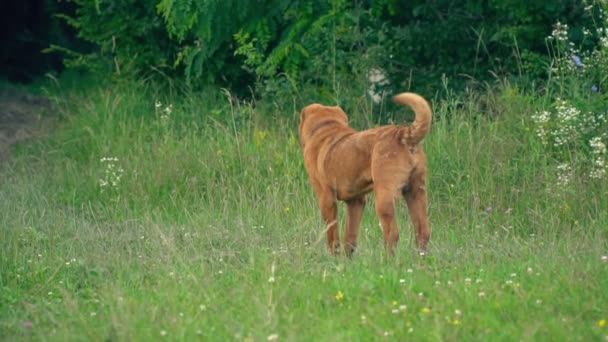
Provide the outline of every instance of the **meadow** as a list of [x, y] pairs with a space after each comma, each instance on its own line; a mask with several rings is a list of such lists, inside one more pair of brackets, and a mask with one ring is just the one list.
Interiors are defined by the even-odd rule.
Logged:
[[[506, 83], [486, 91], [433, 98], [434, 123], [424, 143], [429, 165], [429, 211], [432, 234], [429, 250], [422, 256], [414, 248], [412, 226], [403, 202], [399, 209], [400, 242], [395, 257], [386, 257], [371, 195], [362, 222], [359, 246], [353, 258], [329, 256], [317, 204], [305, 174], [297, 134], [298, 110], [311, 98], [239, 100], [227, 92], [171, 92], [137, 84], [65, 89], [57, 85], [45, 87], [58, 113], [56, 128], [47, 136], [18, 145], [0, 171], [0, 340], [96, 341], [100, 340], [317, 341], [514, 341], [608, 341], [608, 181], [589, 177], [586, 168], [576, 166], [585, 154], [565, 146], [559, 154], [549, 151], [538, 134], [533, 115], [552, 106], [551, 95], [526, 92]], [[346, 108], [354, 126], [361, 129], [385, 122], [408, 123], [412, 114], [403, 108], [385, 107], [381, 121], [365, 97]], [[567, 158], [574, 166], [566, 182], [556, 158]]]

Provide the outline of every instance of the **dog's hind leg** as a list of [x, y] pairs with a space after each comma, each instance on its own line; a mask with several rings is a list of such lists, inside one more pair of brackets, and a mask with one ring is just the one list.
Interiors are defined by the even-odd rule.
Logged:
[[355, 249], [356, 249], [362, 213], [366, 203], [366, 199], [364, 195], [362, 197], [350, 200], [346, 202], [347, 206], [347, 213], [345, 229], [344, 236], [344, 252], [346, 256], [351, 256]]
[[319, 194], [318, 197], [321, 214], [325, 224], [325, 228], [327, 236], [328, 248], [330, 253], [334, 255], [338, 254], [339, 248], [340, 247], [337, 216], [337, 205], [336, 200], [331, 192], [324, 192], [323, 194]]
[[376, 211], [383, 229], [385, 247], [388, 253], [393, 254], [399, 240], [399, 234], [395, 214], [396, 208], [395, 203], [398, 197], [399, 198], [397, 190], [390, 187], [383, 188], [378, 188], [374, 190], [376, 201], [375, 203]]
[[427, 199], [426, 178], [426, 174], [425, 170], [420, 171], [416, 170], [412, 175], [408, 191], [404, 194], [410, 213], [415, 230], [416, 243], [418, 248], [423, 251], [426, 249], [430, 236], [430, 231], [427, 212]]

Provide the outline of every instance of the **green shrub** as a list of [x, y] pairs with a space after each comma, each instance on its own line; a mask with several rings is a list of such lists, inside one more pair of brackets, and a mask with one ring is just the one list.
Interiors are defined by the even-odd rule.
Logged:
[[[594, 20], [581, 2], [524, 2], [505, 0], [497, 2], [439, 0], [434, 2], [381, 0], [359, 2], [310, 0], [294, 2], [274, 1], [269, 2], [198, 0], [127, 1], [119, 2], [107, 0], [91, 1], [73, 0], [78, 6], [76, 16], [67, 19], [79, 32], [80, 37], [99, 46], [99, 50], [89, 55], [73, 55], [70, 61], [106, 73], [137, 74], [146, 78], [152, 75], [173, 78], [180, 75], [191, 85], [217, 84], [247, 96], [253, 86], [260, 92], [280, 90], [313, 85], [321, 96], [335, 101], [364, 92], [370, 87], [367, 77], [371, 69], [381, 68], [390, 79], [393, 91], [412, 89], [431, 97], [441, 89], [441, 78], [446, 77], [452, 80], [452, 89], [461, 90], [495, 78], [511, 77], [532, 84], [543, 80], [550, 59], [544, 40], [556, 20], [568, 23], [575, 33]], [[360, 87], [338, 89], [339, 84], [358, 84]], [[591, 10], [597, 12], [598, 5], [592, 4]]]
[[66, 53], [66, 65], [74, 67], [83, 67], [102, 75], [146, 79], [164, 79], [169, 76], [175, 76], [172, 68], [177, 50], [177, 46], [171, 41], [161, 17], [157, 15], [155, 7], [156, 1], [138, 1], [134, 0], [118, 1], [100, 0], [96, 1], [78, 0], [69, 0], [76, 4], [77, 8], [74, 16], [60, 15], [78, 31], [78, 37], [97, 46], [92, 52], [71, 51], [57, 46], [50, 48]]

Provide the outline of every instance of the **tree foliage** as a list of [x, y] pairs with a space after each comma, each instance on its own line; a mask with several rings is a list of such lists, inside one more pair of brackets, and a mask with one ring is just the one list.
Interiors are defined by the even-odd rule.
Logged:
[[546, 72], [549, 61], [545, 39], [550, 33], [555, 22], [562, 21], [579, 28], [594, 18], [580, 0], [564, 2], [528, 1], [437, 0], [431, 1], [364, 0], [360, 1], [334, 0], [254, 1], [224, 0], [127, 0], [123, 1], [101, 0], [71, 0], [79, 6], [76, 15], [67, 19], [79, 32], [79, 36], [100, 46], [96, 53], [75, 59], [90, 67], [103, 65], [106, 70], [122, 71], [127, 68], [137, 73], [147, 74], [152, 70], [162, 70], [165, 75], [182, 76], [191, 84], [206, 84], [213, 82], [237, 89], [246, 89], [254, 84], [267, 85], [277, 81], [277, 75], [284, 75], [300, 84], [311, 83], [336, 91], [339, 82], [345, 84], [364, 77], [371, 68], [382, 68], [399, 89], [416, 88], [430, 92], [438, 88], [444, 74], [462, 87], [470, 80], [484, 81], [497, 76], [514, 76], [533, 80]]

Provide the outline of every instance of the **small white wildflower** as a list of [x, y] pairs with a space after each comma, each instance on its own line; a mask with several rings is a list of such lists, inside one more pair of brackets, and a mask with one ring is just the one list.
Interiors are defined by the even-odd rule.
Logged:
[[471, 278], [466, 278], [464, 279], [465, 283], [465, 284], [469, 285], [471, 282]]
[[555, 40], [564, 42], [568, 40], [568, 26], [567, 24], [563, 24], [558, 21], [554, 26], [554, 28], [551, 34], [552, 35], [548, 37], [550, 40], [556, 39]]
[[601, 261], [606, 262], [608, 262], [608, 255], [605, 255], [601, 256]]
[[515, 273], [511, 273], [510, 275], [511, 277], [515, 277], [518, 275]]
[[92, 317], [96, 316], [98, 314], [95, 312], [91, 312], [90, 315]]
[[407, 271], [407, 273], [411, 273], [414, 271], [410, 268], [408, 268]]
[[401, 279], [400, 278], [399, 283], [403, 285], [404, 283], [405, 285], [405, 279]]
[[166, 336], [167, 334], [168, 333], [164, 330], [161, 330], [160, 333], [161, 336]]
[[462, 317], [462, 311], [458, 309], [455, 310], [455, 315], [460, 317], [461, 315]]
[[400, 311], [405, 311], [407, 308], [407, 306], [405, 305], [400, 305], [399, 308]]
[[101, 163], [105, 165], [104, 173], [104, 177], [98, 180], [99, 184], [102, 189], [110, 185], [113, 187], [117, 187], [124, 173], [124, 169], [116, 164], [119, 161], [118, 158], [106, 157], [100, 159]]
[[557, 174], [558, 178], [557, 182], [558, 186], [562, 187], [567, 185], [569, 184], [572, 177], [573, 172], [570, 166], [566, 163], [562, 163], [557, 166]]
[[606, 146], [602, 141], [601, 137], [595, 137], [589, 141], [589, 143], [592, 149], [592, 153], [595, 154], [606, 154], [607, 148], [606, 150]]
[[267, 337], [267, 341], [277, 341], [279, 339], [279, 335], [277, 334], [272, 334]]
[[484, 296], [486, 295], [485, 292], [481, 291], [483, 292], [479, 292], [478, 295], [480, 298], [486, 297]]
[[397, 309], [392, 309], [392, 313], [394, 314], [398, 314], [399, 312], [399, 310]]
[[538, 305], [542, 304], [542, 300], [541, 299], [537, 299], [535, 303]]
[[275, 279], [272, 275], [270, 278], [269, 276], [268, 282], [270, 283], [274, 283], [275, 281]]
[[600, 39], [600, 43], [599, 45], [603, 48], [608, 48], [608, 37], [601, 37]]
[[592, 168], [589, 174], [590, 178], [599, 179], [603, 179], [606, 175], [607, 169], [605, 160], [602, 156], [598, 156], [592, 165]]

